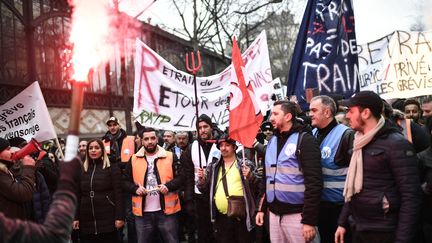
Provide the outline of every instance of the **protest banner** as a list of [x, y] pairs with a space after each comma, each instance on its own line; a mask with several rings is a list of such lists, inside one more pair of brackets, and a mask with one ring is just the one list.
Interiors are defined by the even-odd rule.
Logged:
[[357, 48], [354, 25], [354, 16], [351, 5], [351, 1], [338, 0], [322, 1], [309, 0], [302, 20], [293, 55], [287, 85], [287, 96], [295, 95], [302, 109], [308, 110], [308, 106], [306, 96], [306, 90], [317, 90], [319, 94], [342, 94], [346, 97], [350, 97], [351, 95], [359, 90], [358, 85]]
[[[134, 103], [133, 113], [137, 121], [145, 126], [176, 131], [180, 130], [189, 131], [195, 130], [195, 106], [193, 76], [177, 69], [139, 40], [136, 40], [135, 70]], [[228, 99], [230, 92], [230, 84], [232, 64], [219, 74], [206, 77], [197, 77], [198, 101], [199, 113], [208, 115], [222, 130], [229, 125], [229, 113], [227, 109]], [[269, 107], [269, 100], [271, 92], [272, 77], [265, 31], [263, 31], [245, 52], [242, 56], [245, 66], [246, 79], [252, 83], [261, 112], [265, 114]]]
[[33, 138], [40, 142], [50, 139], [56, 138], [56, 134], [43, 96], [38, 82], [36, 81], [2, 106], [0, 106], [0, 137], [7, 139], [15, 137], [20, 137], [28, 141]]
[[359, 46], [359, 82], [361, 90], [370, 90], [375, 92], [385, 99], [398, 98], [407, 98], [432, 94], [432, 32], [414, 32], [396, 31], [391, 34], [372, 42]]

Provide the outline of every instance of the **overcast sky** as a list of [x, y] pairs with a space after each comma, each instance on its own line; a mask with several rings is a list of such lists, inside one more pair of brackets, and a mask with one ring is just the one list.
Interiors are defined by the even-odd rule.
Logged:
[[[430, 0], [352, 0], [354, 7], [357, 39], [357, 43], [361, 44], [375, 40], [384, 36], [396, 30], [409, 30], [412, 25], [417, 21], [422, 21], [425, 25], [425, 30], [431, 30], [432, 22], [432, 17], [425, 17], [431, 15], [432, 4]], [[160, 0], [156, 1], [152, 4], [153, 0], [123, 0], [123, 8], [127, 10], [131, 15], [136, 14], [150, 4], [152, 5], [141, 17], [142, 21], [151, 18], [151, 23], [168, 26], [172, 29], [174, 28], [181, 29], [182, 25], [181, 21], [177, 14], [175, 9], [170, 0]], [[294, 10], [299, 20], [303, 16], [306, 0], [294, 0]], [[285, 3], [289, 0], [284, 0]]]

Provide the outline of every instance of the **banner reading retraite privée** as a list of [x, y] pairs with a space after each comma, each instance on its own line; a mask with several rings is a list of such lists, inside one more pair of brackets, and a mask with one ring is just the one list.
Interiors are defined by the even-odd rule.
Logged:
[[432, 32], [414, 32], [396, 31], [391, 34], [372, 42], [359, 46], [359, 56], [360, 90], [370, 90], [375, 92], [385, 99], [396, 98], [407, 98], [432, 94]]
[[[182, 130], [188, 131], [195, 130], [195, 105], [193, 76], [177, 69], [138, 39], [136, 45], [135, 68], [134, 105], [133, 113], [137, 121], [146, 126], [177, 131]], [[231, 65], [219, 74], [206, 77], [197, 77], [198, 103], [199, 114], [206, 114], [222, 129], [229, 125], [229, 112], [226, 108], [230, 91]], [[256, 98], [263, 114], [269, 109], [269, 99], [272, 91], [271, 86], [273, 78], [271, 72], [266, 36], [264, 30], [242, 55], [246, 70], [246, 77], [253, 85]]]
[[0, 137], [7, 139], [10, 139], [14, 137], [21, 137], [28, 141], [33, 138], [40, 142], [50, 139], [56, 138], [54, 127], [38, 82], [36, 81], [2, 106], [0, 106]]

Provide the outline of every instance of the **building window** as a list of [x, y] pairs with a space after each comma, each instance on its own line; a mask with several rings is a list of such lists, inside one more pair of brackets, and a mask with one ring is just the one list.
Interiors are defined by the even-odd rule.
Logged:
[[14, 84], [24, 83], [28, 77], [27, 50], [24, 26], [17, 14], [19, 14], [19, 8], [14, 12], [4, 3], [0, 2], [0, 75], [0, 83], [16, 83]]

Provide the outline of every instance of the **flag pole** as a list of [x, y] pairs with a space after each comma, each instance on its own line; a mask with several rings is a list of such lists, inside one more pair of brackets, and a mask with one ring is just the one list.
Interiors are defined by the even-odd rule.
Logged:
[[196, 74], [201, 68], [202, 65], [201, 60], [200, 53], [201, 52], [197, 51], [197, 60], [198, 62], [196, 67], [195, 64], [195, 57], [194, 52], [191, 52], [191, 56], [192, 66], [189, 66], [189, 62], [188, 53], [186, 53], [186, 68], [189, 72], [193, 74], [194, 93], [195, 99], [195, 109], [196, 123], [196, 127], [198, 143], [199, 164], [199, 167], [202, 168], [201, 149], [201, 144], [200, 146], [199, 142], [201, 139], [199, 135], [199, 122], [198, 99], [197, 91]]
[[56, 135], [55, 139], [54, 139], [57, 146], [60, 150], [59, 151], [60, 156], [61, 154], [60, 158], [61, 157], [60, 159], [64, 160], [64, 156], [63, 152], [61, 148], [61, 146], [59, 142], [58, 138]]
[[69, 125], [68, 132], [67, 140], [65, 150], [65, 161], [71, 161], [78, 154], [79, 134], [80, 121], [81, 113], [83, 106], [84, 87], [86, 84], [86, 82], [73, 81], [73, 89], [72, 94], [71, 109]]

